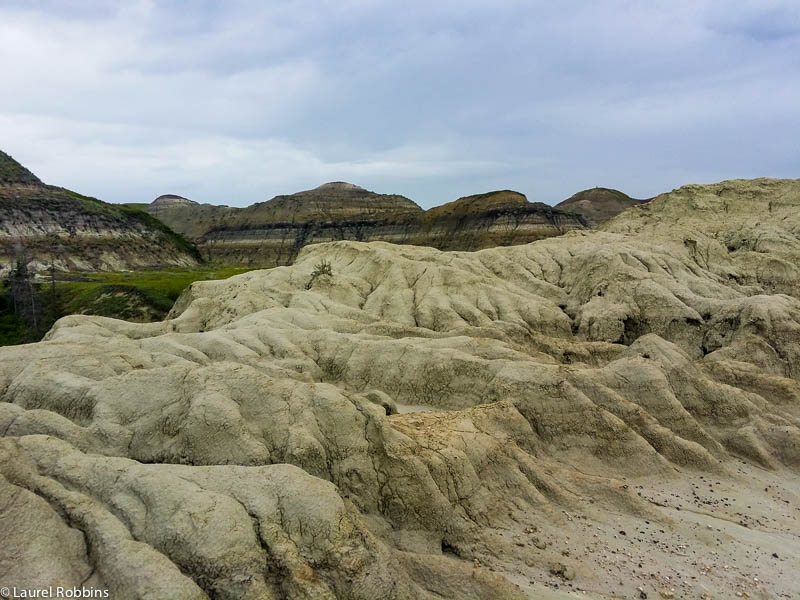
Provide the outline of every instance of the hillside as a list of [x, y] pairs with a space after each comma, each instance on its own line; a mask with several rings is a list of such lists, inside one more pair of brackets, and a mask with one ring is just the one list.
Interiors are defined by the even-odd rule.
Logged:
[[569, 198], [554, 206], [558, 209], [579, 214], [586, 219], [589, 224], [596, 226], [614, 217], [630, 207], [645, 203], [647, 200], [634, 199], [617, 190], [599, 187], [580, 191]]
[[0, 185], [12, 185], [16, 184], [23, 185], [42, 185], [42, 182], [31, 172], [3, 151], [0, 151]]
[[502, 191], [466, 197], [425, 212], [404, 196], [375, 193], [345, 182], [331, 182], [307, 191], [281, 196], [244, 208], [204, 205], [171, 196], [159, 198], [148, 207], [148, 211], [197, 243], [205, 258], [212, 261], [267, 266], [291, 264], [303, 247], [309, 244], [340, 240], [377, 241], [429, 246], [447, 250], [474, 250], [495, 246], [525, 243], [584, 227], [585, 223], [579, 216], [569, 215], [543, 204], [532, 204], [518, 192]]
[[34, 175], [7, 154], [0, 152], [0, 270], [8, 268], [23, 247], [35, 270], [53, 262], [61, 270], [120, 270], [145, 267], [176, 266], [188, 266], [197, 264], [199, 256], [194, 246], [148, 213], [128, 206], [110, 204], [58, 187], [44, 184]]
[[688, 254], [692, 261], [732, 284], [744, 286], [755, 286], [767, 293], [800, 296], [800, 262], [796, 259], [800, 253], [800, 183], [796, 180], [780, 180], [763, 178], [752, 180], [732, 180], [709, 185], [688, 185], [659, 196], [620, 215], [601, 226], [604, 231], [630, 234], [661, 242]]
[[[165, 322], [141, 324], [77, 315], [59, 320], [44, 342], [0, 350], [0, 522], [6, 523], [0, 561], [8, 580], [41, 586], [50, 581], [108, 589], [112, 598], [310, 598], [374, 600], [630, 598], [798, 598], [800, 585], [794, 566], [800, 562], [800, 292], [800, 181], [763, 179], [684, 187], [623, 212], [597, 230], [572, 231], [527, 244], [462, 253], [380, 242], [340, 241], [303, 247], [293, 265], [191, 284]], [[440, 209], [457, 214], [485, 196]]]
[[568, 231], [586, 228], [586, 222], [578, 216], [568, 214], [543, 203], [530, 203], [523, 194], [508, 189], [465, 197], [430, 209], [420, 216], [421, 230], [417, 237], [406, 243], [432, 246], [442, 250], [476, 250], [498, 246], [518, 245], [563, 234]]

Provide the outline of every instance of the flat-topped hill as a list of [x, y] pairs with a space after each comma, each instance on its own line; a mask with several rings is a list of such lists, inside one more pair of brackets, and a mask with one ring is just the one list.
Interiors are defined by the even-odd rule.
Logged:
[[524, 194], [510, 190], [502, 190], [462, 197], [454, 201], [431, 208], [427, 212], [429, 218], [438, 216], [451, 215], [466, 215], [486, 213], [493, 210], [501, 210], [513, 208], [525, 208], [531, 205]]
[[165, 208], [175, 206], [197, 205], [197, 203], [182, 196], [171, 194], [164, 194], [155, 199], [149, 206], [154, 209]]
[[265, 202], [242, 208], [174, 202], [168, 205], [157, 200], [147, 209], [175, 229], [194, 240], [208, 259], [231, 263], [270, 266], [290, 264], [302, 247], [308, 244], [347, 239], [359, 241], [379, 240], [405, 244], [426, 245], [448, 250], [473, 250], [500, 245], [521, 244], [585, 227], [585, 221], [578, 216], [567, 214], [542, 203], [531, 203], [520, 193], [507, 190], [469, 196], [426, 211], [402, 195], [377, 193], [347, 182], [332, 182], [294, 194], [277, 196]]
[[288, 195], [277, 196], [268, 201], [239, 210], [237, 214], [239, 224], [254, 224], [265, 221], [300, 223], [324, 220], [337, 221], [375, 219], [389, 219], [423, 211], [418, 205], [404, 196], [393, 194], [379, 194], [347, 182], [329, 182], [312, 189]]
[[648, 201], [632, 198], [620, 191], [612, 189], [598, 187], [580, 191], [555, 206], [561, 210], [574, 212], [580, 214], [592, 225], [597, 225], [615, 216], [630, 207], [647, 202]]

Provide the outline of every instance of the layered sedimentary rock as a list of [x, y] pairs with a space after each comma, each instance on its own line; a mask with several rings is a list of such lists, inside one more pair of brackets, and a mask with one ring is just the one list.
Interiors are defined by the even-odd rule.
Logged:
[[194, 247], [159, 221], [141, 210], [110, 204], [61, 188], [44, 184], [34, 175], [5, 153], [0, 152], [0, 270], [5, 270], [21, 255], [32, 261], [31, 268], [40, 269], [54, 264], [58, 269], [77, 270], [120, 270], [140, 267], [189, 266], [197, 264], [199, 256]]
[[474, 250], [501, 245], [521, 244], [583, 228], [586, 222], [577, 214], [567, 214], [540, 203], [530, 203], [522, 194], [506, 191], [471, 196], [425, 211], [404, 196], [377, 194], [345, 182], [332, 182], [311, 190], [287, 196], [279, 196], [269, 201], [241, 209], [223, 206], [201, 205], [173, 196], [159, 197], [147, 210], [181, 233], [195, 240], [207, 260], [241, 264], [271, 266], [291, 264], [303, 247], [309, 244], [341, 240], [374, 241], [430, 246], [445, 250]]
[[200, 204], [184, 197], [171, 194], [165, 194], [157, 198], [151, 203], [145, 206], [146, 212], [168, 225], [174, 230], [188, 239], [197, 239], [211, 227], [216, 226], [219, 218], [231, 211], [230, 207], [219, 205]]
[[643, 204], [650, 201], [632, 198], [617, 190], [598, 187], [581, 191], [556, 205], [555, 208], [568, 212], [576, 213], [583, 217], [589, 225], [596, 226], [616, 216], [631, 207]]
[[[800, 592], [792, 567], [800, 558], [800, 485], [800, 297], [783, 265], [800, 260], [800, 182], [761, 180], [682, 188], [609, 222], [603, 231], [577, 231], [529, 244], [471, 252], [442, 252], [432, 248], [346, 241], [304, 247], [293, 265], [190, 286], [164, 323], [136, 324], [97, 317], [71, 316], [60, 320], [42, 343], [0, 350], [0, 480], [1, 568], [5, 581], [32, 586], [54, 581], [107, 589], [118, 598], [563, 598], [566, 589], [593, 597], [796, 597]], [[331, 264], [331, 275], [313, 275], [322, 260]], [[734, 235], [757, 244], [728, 244]], [[48, 530], [47, 543], [34, 532]]]

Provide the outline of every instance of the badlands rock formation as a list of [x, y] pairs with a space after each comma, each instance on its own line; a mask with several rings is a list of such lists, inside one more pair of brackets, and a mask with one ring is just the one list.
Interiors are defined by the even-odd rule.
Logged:
[[288, 265], [294, 262], [303, 246], [339, 240], [379, 241], [428, 246], [446, 250], [474, 250], [503, 245], [522, 244], [585, 227], [586, 223], [577, 213], [568, 214], [541, 203], [530, 203], [524, 195], [510, 191], [500, 191], [461, 198], [453, 202], [425, 211], [409, 199], [399, 195], [378, 194], [345, 182], [332, 182], [304, 192], [282, 196], [244, 208], [200, 204], [174, 195], [160, 196], [146, 210], [180, 233], [195, 241], [206, 259], [216, 262], [262, 266]]
[[195, 266], [199, 257], [195, 248], [162, 223], [143, 211], [119, 205], [110, 204], [58, 187], [44, 184], [32, 173], [8, 155], [0, 151], [0, 271], [7, 270], [23, 247], [35, 270], [41, 270], [54, 263], [61, 270], [121, 270], [145, 267], [178, 266]]
[[598, 187], [581, 191], [556, 205], [555, 208], [565, 211], [580, 214], [591, 226], [596, 226], [614, 217], [630, 207], [648, 202], [649, 201], [632, 198], [617, 190]]
[[[800, 293], [795, 266], [800, 258], [800, 181], [755, 180], [682, 188], [622, 214], [599, 231], [578, 231], [528, 244], [466, 253], [384, 243], [337, 242], [304, 247], [294, 265], [191, 285], [165, 322], [141, 324], [78, 315], [61, 319], [42, 343], [0, 349], [0, 531], [0, 568], [5, 586], [74, 585], [108, 589], [112, 598], [337, 598], [380, 599], [611, 598], [791, 598], [800, 596], [796, 567], [800, 558]], [[311, 276], [321, 261], [330, 261], [332, 276]]]

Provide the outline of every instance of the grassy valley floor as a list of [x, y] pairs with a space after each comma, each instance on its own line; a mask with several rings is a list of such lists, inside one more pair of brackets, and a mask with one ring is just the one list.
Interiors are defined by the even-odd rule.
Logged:
[[37, 279], [34, 285], [40, 306], [36, 326], [26, 322], [14, 313], [13, 301], [6, 292], [6, 286], [0, 287], [0, 346], [34, 342], [43, 336], [57, 318], [71, 314], [89, 314], [139, 322], [148, 322], [162, 320], [180, 295], [191, 283], [201, 280], [224, 279], [253, 269], [248, 267], [206, 265], [201, 268], [112, 272], [85, 272], [55, 273], [55, 291], [52, 282], [46, 277]]

